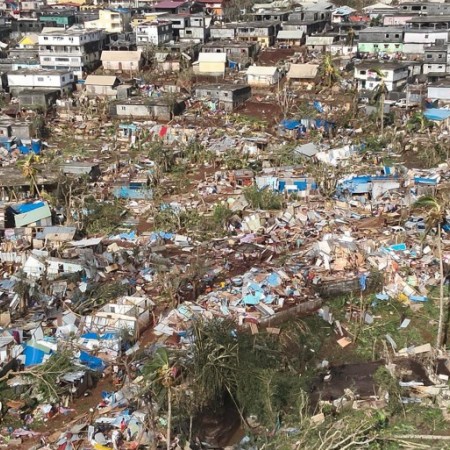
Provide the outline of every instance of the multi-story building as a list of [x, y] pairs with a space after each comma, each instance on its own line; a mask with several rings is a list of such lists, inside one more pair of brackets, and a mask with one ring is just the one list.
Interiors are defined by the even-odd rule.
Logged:
[[281, 27], [280, 22], [249, 22], [247, 23], [238, 23], [236, 27], [236, 39], [240, 41], [253, 42], [258, 42], [262, 47], [266, 47], [274, 45], [276, 36]]
[[71, 90], [74, 80], [74, 76], [71, 71], [63, 70], [47, 70], [37, 69], [33, 70], [27, 69], [21, 69], [7, 74], [9, 90], [15, 97], [21, 92], [25, 90], [37, 89], [40, 90], [48, 90], [67, 91]]
[[197, 15], [190, 15], [189, 18], [188, 25], [183, 29], [179, 29], [179, 35], [180, 41], [187, 41], [199, 43], [203, 43], [207, 41], [210, 35], [209, 25], [211, 21], [211, 17], [206, 17], [202, 14]]
[[100, 65], [100, 57], [105, 36], [103, 30], [87, 30], [73, 27], [66, 30], [44, 30], [39, 37], [39, 55], [41, 67], [45, 69], [64, 70], [72, 70], [76, 76], [82, 77], [84, 73], [91, 71]]
[[102, 29], [110, 33], [123, 33], [131, 30], [131, 11], [123, 9], [119, 9], [113, 10], [106, 9], [99, 11], [99, 18], [95, 20], [89, 21], [85, 21], [84, 24], [86, 29]]
[[47, 10], [43, 11], [39, 18], [39, 21], [44, 24], [45, 27], [57, 27], [66, 28], [70, 27], [75, 24], [75, 11], [69, 11]]
[[158, 46], [164, 43], [171, 41], [173, 37], [172, 30], [172, 24], [170, 21], [160, 20], [149, 22], [140, 24], [136, 28], [136, 43], [139, 49], [148, 45], [154, 45]]
[[431, 46], [425, 48], [424, 52], [423, 73], [428, 75], [429, 78], [436, 78], [445, 77], [447, 73], [447, 66], [448, 50], [447, 45], [442, 42], [438, 41], [436, 45]]
[[404, 31], [403, 27], [371, 27], [359, 31], [358, 52], [370, 54], [389, 53], [396, 53], [403, 52], [403, 47]]
[[448, 42], [448, 34], [450, 26], [450, 15], [445, 16], [421, 16], [415, 17], [407, 21], [404, 37], [404, 53], [412, 55], [422, 56], [426, 47], [436, 43], [435, 41]]
[[[410, 63], [393, 62], [377, 63], [372, 61], [368, 61], [357, 65], [354, 70], [354, 77], [357, 82], [358, 91], [365, 90], [373, 90], [377, 88], [380, 83], [384, 83], [388, 91], [395, 91], [406, 85], [408, 78], [410, 75]], [[381, 72], [383, 76], [381, 78], [377, 72]]]

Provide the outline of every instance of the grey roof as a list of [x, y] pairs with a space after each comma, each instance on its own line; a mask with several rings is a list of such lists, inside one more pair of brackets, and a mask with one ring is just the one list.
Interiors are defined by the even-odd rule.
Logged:
[[316, 144], [311, 142], [311, 143], [306, 144], [298, 146], [294, 149], [294, 152], [305, 156], [311, 157], [318, 153], [319, 152], [319, 148]]
[[280, 30], [277, 35], [277, 39], [300, 39], [303, 37], [304, 33], [302, 30]]

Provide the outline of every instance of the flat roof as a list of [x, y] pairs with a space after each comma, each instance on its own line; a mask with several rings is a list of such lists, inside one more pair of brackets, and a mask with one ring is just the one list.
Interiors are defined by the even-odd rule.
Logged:
[[408, 67], [413, 64], [412, 63], [406, 62], [391, 62], [371, 61], [364, 61], [359, 64], [355, 65], [355, 68], [372, 69], [379, 69], [377, 70], [389, 69], [404, 68]]
[[432, 16], [428, 15], [426, 16], [422, 16], [412, 17], [411, 19], [407, 20], [407, 23], [424, 23], [431, 22], [429, 23], [440, 22], [450, 22], [450, 15], [434, 15]]
[[404, 27], [396, 26], [390, 26], [384, 27], [378, 26], [380, 27], [369, 27], [361, 30], [360, 33], [380, 32], [390, 33], [391, 32], [396, 32], [400, 33], [404, 31], [405, 29]]
[[243, 88], [250, 88], [250, 86], [246, 84], [237, 85], [235, 84], [206, 84], [204, 85], [199, 85], [195, 86], [195, 89], [208, 89], [213, 90], [228, 91], [232, 91], [239, 90]]
[[14, 74], [23, 75], [65, 75], [73, 72], [70, 70], [60, 70], [52, 69], [48, 70], [44, 69], [39, 69], [26, 68], [22, 69], [19, 69], [10, 73], [7, 74], [10, 75], [16, 75]]

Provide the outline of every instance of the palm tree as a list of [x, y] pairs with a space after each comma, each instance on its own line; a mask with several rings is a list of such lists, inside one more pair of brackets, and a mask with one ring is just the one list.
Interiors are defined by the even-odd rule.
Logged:
[[319, 72], [323, 83], [328, 87], [332, 87], [330, 86], [341, 78], [339, 71], [334, 64], [331, 53], [326, 53], [324, 56], [319, 68]]
[[164, 392], [167, 396], [168, 409], [167, 410], [167, 425], [166, 442], [167, 450], [170, 450], [171, 444], [172, 408], [172, 403], [173, 387], [175, 383], [177, 371], [176, 367], [172, 365], [169, 359], [169, 354], [165, 348], [159, 348], [155, 353], [151, 362], [146, 367], [146, 371], [149, 375], [148, 380], [150, 389], [160, 394]]
[[439, 348], [443, 345], [445, 307], [444, 300], [444, 282], [445, 284], [443, 257], [442, 254], [441, 226], [445, 216], [445, 203], [432, 196], [423, 196], [417, 200], [413, 206], [424, 211], [426, 215], [426, 223], [425, 236], [435, 227], [437, 230], [437, 247], [439, 263], [440, 280], [439, 291], [439, 312], [438, 331], [436, 341], [436, 347]]
[[385, 100], [388, 90], [385, 81], [385, 75], [379, 68], [375, 68], [370, 70], [375, 73], [379, 79], [379, 83], [375, 88], [373, 92], [372, 99], [378, 104], [380, 117], [380, 126], [381, 136], [383, 136], [384, 130], [384, 106]]
[[19, 163], [21, 167], [23, 176], [30, 181], [30, 190], [33, 195], [34, 190], [40, 197], [40, 192], [36, 180], [37, 170], [36, 165], [39, 161], [39, 157], [33, 153], [30, 153], [24, 160]]

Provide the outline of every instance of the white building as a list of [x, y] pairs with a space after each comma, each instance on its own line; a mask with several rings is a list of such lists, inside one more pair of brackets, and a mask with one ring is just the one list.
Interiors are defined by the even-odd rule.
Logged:
[[[379, 64], [367, 62], [356, 66], [354, 70], [354, 77], [357, 82], [358, 90], [375, 90], [383, 80], [388, 91], [394, 91], [402, 87], [406, 84], [407, 80], [410, 75], [410, 68], [408, 63], [395, 63], [397, 62]], [[374, 71], [377, 69], [383, 73], [384, 77], [382, 78]]]
[[436, 41], [440, 41], [445, 44], [448, 40], [448, 29], [439, 30], [435, 30], [417, 29], [408, 28], [405, 30], [404, 37], [403, 51], [405, 54], [418, 55], [423, 55], [426, 47], [428, 47], [436, 43]]
[[275, 84], [281, 79], [281, 75], [277, 67], [273, 66], [250, 66], [247, 70], [246, 77], [247, 75], [247, 83], [251, 86], [270, 86]]
[[103, 31], [99, 30], [87, 30], [73, 27], [66, 30], [59, 28], [45, 28], [39, 36], [39, 56], [41, 67], [46, 69], [65, 70], [72, 70], [76, 76], [81, 78], [84, 72], [93, 70], [100, 65], [100, 57], [105, 35]]
[[147, 22], [140, 24], [136, 27], [136, 42], [139, 49], [148, 45], [155, 45], [157, 46], [168, 42], [173, 39], [172, 28], [172, 24], [170, 21], [156, 20], [158, 21]]
[[15, 95], [24, 90], [36, 89], [45, 90], [51, 90], [70, 91], [74, 82], [74, 76], [73, 72], [66, 70], [21, 69], [16, 71], [10, 72], [7, 75], [9, 89], [12, 94]]
[[155, 304], [147, 297], [141, 297], [127, 296], [118, 299], [116, 303], [109, 303], [105, 305], [100, 309], [91, 315], [85, 316], [84, 321], [84, 328], [92, 332], [103, 334], [109, 332], [119, 332], [126, 329], [136, 338], [140, 336], [143, 331], [150, 325], [150, 310]]
[[450, 102], [450, 83], [447, 81], [441, 81], [434, 84], [430, 84], [428, 87], [427, 97], [433, 101], [438, 100], [448, 103]]

